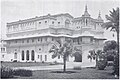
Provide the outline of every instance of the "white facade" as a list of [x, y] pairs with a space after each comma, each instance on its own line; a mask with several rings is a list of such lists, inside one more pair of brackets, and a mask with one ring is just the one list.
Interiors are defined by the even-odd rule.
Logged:
[[[65, 40], [69, 38], [70, 39], [73, 41], [73, 46], [81, 51], [81, 53], [79, 53], [82, 57], [81, 61], [79, 62], [88, 62], [90, 61], [87, 57], [89, 53], [89, 51], [95, 49], [95, 50], [100, 49], [102, 49], [103, 43], [103, 42], [105, 39], [103, 34], [104, 32], [102, 25], [104, 23], [100, 15], [100, 13], [97, 19], [94, 19], [90, 17], [90, 15], [87, 10], [87, 6], [86, 6], [84, 14], [83, 13], [82, 17], [75, 18], [73, 17], [69, 14], [68, 13], [64, 14], [51, 15], [49, 14], [45, 16], [42, 16], [24, 20], [20, 20], [15, 22], [7, 23], [7, 39], [5, 40], [7, 43], [7, 53], [9, 56], [9, 60], [12, 61], [16, 60], [22, 62], [40, 62], [44, 61], [47, 62], [51, 62], [55, 61], [62, 62], [62, 60], [63, 60], [61, 56], [54, 59], [52, 59], [52, 53], [49, 53], [49, 51], [53, 44], [57, 45], [57, 44], [56, 40], [59, 39], [63, 42]], [[67, 61], [74, 61], [75, 57], [69, 57], [69, 60]]]

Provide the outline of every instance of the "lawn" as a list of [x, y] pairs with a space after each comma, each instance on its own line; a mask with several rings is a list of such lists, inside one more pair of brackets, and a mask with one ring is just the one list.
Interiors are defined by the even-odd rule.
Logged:
[[37, 66], [49, 66], [51, 64], [47, 62], [48, 63], [44, 62], [46, 63], [38, 62], [25, 62], [27, 63], [19, 62], [2, 62], [1, 65], [12, 67], [24, 67]]
[[110, 68], [112, 67], [108, 67], [104, 70], [98, 70], [91, 68], [84, 68], [81, 70], [76, 70], [70, 69], [66, 71], [73, 71], [73, 73], [53, 73], [56, 71], [63, 71], [61, 70], [45, 70], [37, 71], [33, 71], [33, 76], [29, 77], [18, 77], [16, 78], [23, 79], [115, 79], [115, 78], [111, 73], [114, 71]]

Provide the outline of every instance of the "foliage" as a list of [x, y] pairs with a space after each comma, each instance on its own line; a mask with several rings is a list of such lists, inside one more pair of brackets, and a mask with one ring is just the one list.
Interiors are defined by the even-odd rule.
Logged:
[[96, 56], [95, 50], [90, 50], [89, 52], [90, 54], [86, 57], [89, 57], [87, 58], [91, 60], [89, 61], [95, 60]]
[[119, 55], [117, 52], [117, 45], [116, 41], [108, 41], [106, 42], [105, 43], [104, 50], [106, 53], [108, 62], [109, 61], [115, 61], [113, 62], [114, 64], [113, 63], [114, 70], [114, 74], [117, 74], [119, 77], [119, 71], [118, 73], [119, 69], [119, 57], [118, 59]]
[[100, 70], [104, 70], [107, 65], [107, 61], [106, 54], [101, 50], [99, 50], [95, 53], [97, 53], [96, 58], [96, 67]]
[[108, 29], [111, 28], [111, 31], [116, 31], [117, 33], [119, 26], [119, 8], [115, 9], [117, 10], [113, 9], [113, 11], [110, 11], [110, 15], [106, 15], [106, 20], [107, 18], [108, 22], [104, 23], [104, 28]]
[[107, 60], [108, 61], [114, 61], [114, 57], [116, 54], [116, 50], [110, 50], [106, 52]]
[[32, 71], [30, 70], [21, 69], [18, 69], [14, 70], [14, 75], [17, 76], [26, 76], [27, 77], [32, 76]]
[[1, 78], [13, 78], [13, 74], [14, 72], [11, 68], [3, 66], [1, 66]]
[[64, 43], [63, 43], [58, 39], [56, 42], [60, 45], [58, 46], [55, 44], [53, 45], [49, 51], [51, 53], [53, 53], [52, 58], [54, 58], [61, 55], [63, 57], [64, 65], [64, 72], [66, 69], [66, 60], [68, 56], [72, 54], [72, 49], [73, 49], [72, 45], [72, 41], [70, 40], [69, 39], [64, 41]]
[[[119, 7], [117, 7], [116, 11], [114, 8], [112, 11], [111, 10], [109, 15], [110, 16], [106, 15], [106, 19], [109, 21], [105, 23], [104, 26], [106, 29], [111, 29], [111, 31], [116, 31], [117, 33], [117, 45], [118, 43], [117, 48], [117, 52], [119, 55]], [[114, 62], [115, 64], [113, 65], [118, 65]], [[119, 71], [119, 65], [118, 67], [118, 71]], [[116, 71], [117, 71], [117, 70], [113, 70]], [[116, 68], [115, 67], [115, 69], [116, 69]]]
[[119, 56], [118, 52], [115, 56], [114, 63], [114, 75], [115, 73], [118, 77], [119, 75]]
[[103, 50], [106, 52], [110, 50], [115, 50], [117, 48], [117, 44], [116, 41], [112, 40], [108, 40], [110, 41], [106, 41], [104, 45]]
[[27, 77], [32, 76], [32, 71], [30, 70], [18, 69], [14, 70], [8, 67], [2, 66], [1, 67], [1, 78], [13, 78], [15, 76], [26, 76]]

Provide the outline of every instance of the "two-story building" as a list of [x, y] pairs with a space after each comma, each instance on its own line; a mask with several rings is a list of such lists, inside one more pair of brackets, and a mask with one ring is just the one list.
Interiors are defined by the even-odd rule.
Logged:
[[[79, 53], [81, 56], [80, 62], [88, 62], [90, 61], [87, 57], [89, 53], [90, 50], [93, 50], [102, 49], [103, 43], [103, 42], [105, 39], [103, 34], [104, 32], [102, 25], [104, 23], [101, 17], [100, 12], [97, 19], [95, 19], [91, 18], [91, 17], [87, 10], [87, 6], [86, 5], [84, 14], [80, 17], [75, 18], [69, 14], [68, 13], [62, 14], [53, 15], [49, 14], [44, 16], [37, 17], [37, 16], [33, 18], [7, 23], [7, 40], [6, 38], [7, 46], [7, 54], [11, 55], [7, 58], [11, 61], [16, 60], [22, 62], [39, 62], [43, 61], [48, 62], [56, 61], [60, 62], [63, 60], [61, 56], [59, 56], [53, 59], [52, 57], [52, 53], [49, 53], [50, 48], [55, 44], [57, 45], [57, 44], [56, 40], [59, 39], [63, 42], [67, 39], [71, 39], [73, 42], [74, 49], [78, 49], [80, 51]], [[76, 57], [69, 57], [69, 61], [74, 61]]]

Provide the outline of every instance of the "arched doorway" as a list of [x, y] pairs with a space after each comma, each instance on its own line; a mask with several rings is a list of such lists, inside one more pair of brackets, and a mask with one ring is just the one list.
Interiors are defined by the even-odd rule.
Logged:
[[32, 50], [31, 53], [31, 60], [33, 61], [35, 58], [34, 50]]
[[17, 53], [15, 51], [14, 55], [14, 59], [18, 60], [17, 59]]
[[22, 51], [22, 55], [21, 56], [23, 61], [24, 59], [24, 51]]
[[27, 50], [26, 55], [26, 59], [28, 62], [29, 58], [29, 50]]
[[79, 51], [75, 52], [74, 56], [75, 58], [75, 62], [82, 62], [82, 56], [81, 52], [77, 52]]

